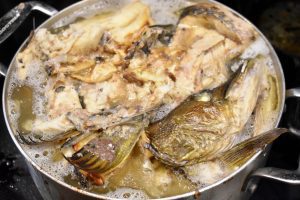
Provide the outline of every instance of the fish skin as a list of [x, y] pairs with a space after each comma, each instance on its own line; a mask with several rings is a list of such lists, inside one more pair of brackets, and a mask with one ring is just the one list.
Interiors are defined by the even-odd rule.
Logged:
[[145, 131], [150, 139], [150, 143], [149, 148], [154, 155], [163, 162], [170, 165], [175, 166], [191, 165], [197, 163], [213, 159], [217, 156], [216, 155], [229, 149], [233, 144], [234, 138], [243, 128], [253, 111], [255, 107], [260, 91], [260, 84], [264, 74], [263, 68], [266, 67], [263, 58], [256, 58], [247, 62], [245, 69], [241, 69], [231, 82], [228, 87], [227, 83], [213, 91], [211, 100], [207, 102], [199, 101], [192, 99], [183, 103], [175, 109], [165, 118], [160, 121], [150, 125]]

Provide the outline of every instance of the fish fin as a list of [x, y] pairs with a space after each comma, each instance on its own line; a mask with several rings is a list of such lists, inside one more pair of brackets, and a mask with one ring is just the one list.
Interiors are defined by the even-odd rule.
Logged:
[[229, 90], [233, 82], [241, 76], [246, 65], [248, 64], [249, 60], [243, 60], [237, 65], [239, 65], [237, 70], [231, 74], [231, 75], [228, 80], [224, 83], [222, 87], [214, 88], [212, 96], [217, 98], [214, 99], [217, 100], [221, 98], [226, 99], [227, 97], [228, 90]]
[[289, 131], [287, 130], [289, 129], [281, 128], [277, 128], [258, 135], [252, 138], [246, 140], [236, 145], [228, 151], [221, 153], [218, 157], [225, 166], [225, 167], [234, 168], [238, 167], [245, 163], [247, 161], [256, 153], [260, 150], [264, 149], [266, 146], [272, 142], [282, 134]]

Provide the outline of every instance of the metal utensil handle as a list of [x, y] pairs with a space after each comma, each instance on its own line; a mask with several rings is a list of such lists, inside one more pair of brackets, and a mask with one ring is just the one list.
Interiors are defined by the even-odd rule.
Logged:
[[[294, 88], [292, 89], [288, 89], [286, 92], [286, 99], [293, 98], [300, 98], [300, 88]], [[292, 125], [293, 124], [288, 123], [287, 126], [289, 127], [287, 127], [290, 131], [292, 133], [300, 137], [300, 130]]]
[[4, 41], [18, 28], [31, 12], [33, 10], [37, 10], [47, 15], [51, 16], [58, 12], [57, 11], [57, 10], [50, 6], [40, 2], [34, 1], [29, 1], [31, 2], [27, 2], [21, 3], [15, 7], [3, 16], [0, 20], [0, 44]]
[[242, 191], [246, 192], [253, 193], [257, 185], [253, 182], [258, 178], [266, 178], [272, 180], [278, 181], [284, 183], [295, 185], [300, 185], [300, 165], [299, 165], [297, 170], [294, 171], [290, 170], [281, 169], [272, 167], [267, 167], [258, 169], [255, 171], [249, 176], [247, 178], [242, 188]]
[[[298, 164], [298, 169], [294, 171], [282, 169], [271, 167], [260, 168], [251, 173], [246, 179], [242, 188], [242, 191], [248, 192], [252, 193], [256, 188], [256, 185], [255, 180], [258, 178], [265, 178], [277, 181], [284, 183], [296, 185], [300, 185], [300, 154], [299, 157]], [[299, 98], [300, 96], [300, 88], [294, 88], [286, 91], [286, 99], [291, 98]], [[289, 131], [294, 134], [298, 136], [300, 136], [300, 130], [294, 127], [290, 124], [288, 124]]]
[[300, 88], [291, 88], [293, 89], [288, 89], [286, 92], [286, 99], [291, 98], [300, 97]]
[[282, 169], [271, 167], [267, 167], [265, 168], [261, 168], [257, 170], [250, 175], [253, 177], [261, 177], [278, 181], [285, 183], [292, 184], [300, 184], [300, 174], [296, 171], [294, 171]]
[[7, 72], [7, 67], [3, 66], [5, 65], [0, 62], [0, 75], [5, 76]]
[[[4, 41], [17, 29], [33, 10], [37, 10], [49, 16], [52, 16], [57, 13], [56, 9], [44, 3], [35, 1], [31, 1], [27, 2], [21, 3], [8, 12], [3, 16], [0, 19], [0, 44]], [[0, 74], [4, 76], [6, 75], [6, 71], [7, 71], [6, 67], [2, 64], [0, 62]]]

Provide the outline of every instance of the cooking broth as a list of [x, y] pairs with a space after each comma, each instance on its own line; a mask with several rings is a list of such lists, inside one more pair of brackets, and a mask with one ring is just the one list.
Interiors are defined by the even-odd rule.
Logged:
[[[144, 159], [144, 154], [141, 152], [143, 147], [137, 144], [123, 167], [114, 171], [108, 178], [103, 186], [95, 186], [90, 184], [82, 185], [79, 180], [73, 168], [62, 156], [59, 150], [61, 144], [46, 144], [34, 146], [22, 145], [22, 147], [32, 160], [40, 166], [45, 171], [52, 176], [73, 186], [95, 193], [114, 198], [119, 198], [140, 199], [166, 197], [186, 193], [201, 188], [218, 181], [232, 172], [226, 169], [217, 161], [198, 164], [194, 167], [196, 172], [193, 176], [188, 178], [184, 176], [180, 170], [173, 170], [153, 158], [150, 163]], [[8, 91], [8, 111], [10, 120], [15, 134], [18, 130], [20, 134], [27, 134], [31, 129], [32, 122], [37, 116], [43, 118], [45, 114], [44, 108], [47, 103], [44, 97], [46, 74], [39, 69], [38, 62], [36, 68], [30, 73], [30, 77], [24, 81], [21, 81], [16, 78], [16, 71], [12, 71], [12, 78], [10, 81]], [[144, 1], [150, 4], [153, 11], [154, 18], [160, 23], [174, 23], [176, 15], [174, 12], [185, 5], [184, 1], [176, 1], [176, 3], [165, 1], [160, 1], [153, 3], [150, 1]], [[242, 58], [245, 59], [261, 54], [268, 56], [269, 53], [268, 48], [260, 37], [256, 42], [245, 51]], [[237, 143], [254, 135], [253, 131], [255, 114], [249, 121], [245, 129], [235, 143]], [[273, 127], [276, 122], [278, 107], [270, 113], [268, 123], [264, 124], [260, 131]], [[269, 57], [268, 61], [271, 71], [274, 71], [271, 59]], [[276, 77], [275, 72], [272, 73]]]
[[16, 87], [13, 91], [11, 97], [11, 98], [15, 105], [15, 112], [21, 113], [18, 119], [18, 129], [21, 133], [19, 134], [25, 134], [31, 131], [32, 126], [31, 128], [32, 123], [35, 118], [35, 115], [32, 111], [32, 104], [33, 106], [32, 99], [33, 93], [32, 89], [28, 86], [24, 85], [26, 86]]

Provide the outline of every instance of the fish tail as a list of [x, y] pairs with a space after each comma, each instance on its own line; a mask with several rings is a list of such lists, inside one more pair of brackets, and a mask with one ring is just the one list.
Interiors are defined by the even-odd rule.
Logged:
[[225, 166], [225, 167], [234, 168], [238, 167], [245, 163], [247, 161], [256, 153], [260, 150], [264, 149], [266, 146], [272, 142], [282, 134], [289, 131], [285, 128], [277, 128], [258, 135], [252, 138], [250, 138], [234, 146], [234, 147], [227, 151], [222, 153], [219, 157], [222, 162]]

